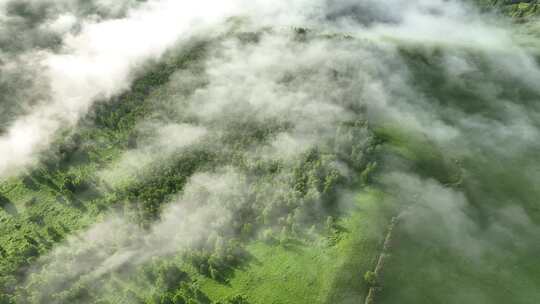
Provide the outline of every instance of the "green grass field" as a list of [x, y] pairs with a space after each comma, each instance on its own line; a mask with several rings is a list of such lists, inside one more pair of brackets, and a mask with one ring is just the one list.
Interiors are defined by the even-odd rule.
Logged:
[[367, 285], [363, 277], [364, 272], [373, 269], [381, 249], [381, 245], [389, 219], [390, 203], [383, 193], [373, 189], [367, 189], [356, 195], [354, 206], [348, 215], [336, 223], [339, 231], [332, 233], [326, 238], [318, 238], [310, 242], [289, 239], [282, 244], [269, 244], [262, 242], [251, 243], [247, 248], [252, 260], [240, 269], [235, 270], [228, 282], [224, 284], [199, 276], [202, 289], [212, 300], [223, 300], [239, 294], [246, 296], [250, 303], [273, 303], [277, 304], [294, 303], [361, 303], [367, 292]]

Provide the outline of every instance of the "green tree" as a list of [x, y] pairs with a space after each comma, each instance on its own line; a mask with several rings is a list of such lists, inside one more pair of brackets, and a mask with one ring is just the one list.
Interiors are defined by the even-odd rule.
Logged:
[[371, 271], [366, 271], [366, 272], [364, 275], [364, 280], [369, 286], [373, 286], [377, 285], [377, 276], [375, 272]]

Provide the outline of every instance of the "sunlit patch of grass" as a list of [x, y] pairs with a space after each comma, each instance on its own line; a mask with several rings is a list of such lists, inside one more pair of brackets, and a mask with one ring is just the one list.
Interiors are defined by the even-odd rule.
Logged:
[[198, 275], [203, 291], [213, 300], [225, 299], [238, 294], [245, 295], [251, 303], [360, 303], [367, 293], [367, 286], [363, 279], [363, 274], [374, 266], [390, 214], [391, 203], [384, 193], [374, 189], [366, 189], [359, 194], [353, 211], [347, 216], [337, 221], [339, 237], [336, 243], [328, 241], [327, 236], [318, 236], [314, 241], [290, 240], [283, 244], [270, 244], [259, 241], [249, 244], [247, 248], [253, 259], [242, 268], [236, 270], [228, 282], [222, 283]]

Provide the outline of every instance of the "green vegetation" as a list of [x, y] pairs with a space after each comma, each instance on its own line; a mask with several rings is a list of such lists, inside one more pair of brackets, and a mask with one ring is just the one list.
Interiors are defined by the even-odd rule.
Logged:
[[535, 0], [513, 1], [515, 0], [476, 0], [481, 6], [488, 7], [496, 7], [500, 8], [503, 13], [515, 18], [521, 19], [526, 18], [535, 17], [540, 15], [540, 4]]
[[[26, 267], [35, 262], [39, 255], [46, 254], [54, 244], [63, 241], [67, 235], [90, 225], [95, 222], [103, 211], [112, 207], [119, 208], [119, 204], [130, 197], [138, 198], [146, 193], [155, 193], [156, 185], [149, 182], [129, 189], [111, 192], [105, 190], [99, 180], [98, 171], [119, 157], [123, 148], [128, 146], [137, 121], [148, 115], [149, 97], [152, 88], [166, 83], [173, 72], [185, 66], [202, 54], [204, 44], [196, 43], [186, 54], [182, 53], [167, 63], [154, 64], [138, 79], [134, 82], [130, 91], [106, 103], [101, 103], [96, 106], [93, 113], [80, 123], [75, 132], [60, 135], [56, 145], [42, 156], [42, 164], [19, 178], [12, 178], [1, 185], [2, 208], [6, 212], [0, 213], [2, 257], [0, 264], [0, 280], [4, 297], [12, 293], [23, 278]], [[175, 180], [175, 187], [181, 187], [182, 183], [192, 171], [182, 170], [170, 177], [159, 174], [160, 181], [164, 186], [168, 181]], [[155, 215], [156, 211], [150, 199], [143, 211]]]
[[[40, 165], [30, 171], [6, 181], [1, 185], [2, 201], [1, 277], [2, 301], [6, 303], [71, 303], [75, 301], [109, 303], [204, 303], [220, 300], [224, 303], [265, 302], [271, 297], [271, 289], [288, 286], [289, 294], [284, 293], [274, 300], [287, 302], [287, 296], [324, 303], [336, 299], [347, 302], [362, 296], [366, 289], [360, 274], [369, 269], [378, 250], [379, 228], [385, 220], [368, 210], [380, 208], [375, 198], [352, 210], [338, 206], [337, 189], [357, 185], [360, 179], [366, 186], [375, 167], [369, 155], [377, 141], [371, 137], [364, 121], [358, 118], [342, 122], [329, 142], [301, 153], [289, 163], [278, 159], [253, 159], [248, 148], [257, 143], [264, 143], [290, 128], [289, 123], [271, 119], [260, 121], [242, 118], [206, 127], [221, 130], [180, 153], [174, 153], [153, 164], [127, 175], [112, 185], [103, 179], [103, 172], [112, 169], [128, 151], [135, 151], [148, 142], [148, 135], [140, 127], [145, 121], [170, 120], [180, 123], [197, 123], [198, 118], [173, 110], [170, 103], [171, 88], [167, 85], [174, 72], [183, 71], [199, 74], [203, 80], [180, 92], [186, 98], [205, 85], [204, 72], [200, 70], [208, 43], [195, 41], [172, 52], [162, 61], [143, 68], [129, 91], [108, 101], [99, 102], [73, 131], [61, 133], [52, 148], [41, 156]], [[237, 220], [232, 221], [232, 231], [209, 235], [206, 244], [199, 248], [183, 249], [178, 253], [137, 265], [126, 274], [118, 269], [96, 284], [84, 273], [78, 274], [80, 259], [99, 254], [100, 248], [90, 248], [88, 252], [65, 252], [59, 269], [49, 259], [59, 254], [54, 244], [75, 242], [67, 236], [108, 219], [104, 216], [113, 209], [124, 214], [128, 220], [146, 231], [159, 221], [161, 212], [175, 197], [182, 194], [187, 180], [197, 172], [214, 171], [230, 165], [249, 177], [258, 177], [248, 183], [249, 191], [238, 200], [252, 199], [250, 203], [234, 210]], [[336, 167], [339, 161], [358, 171], [358, 176], [346, 176]], [[245, 285], [253, 280], [267, 282], [253, 290]], [[280, 269], [291, 275], [290, 282], [281, 281]], [[323, 288], [317, 296], [310, 290], [316, 286]], [[61, 282], [66, 273], [71, 273], [69, 282]], [[216, 141], [223, 149], [214, 149]], [[256, 38], [245, 43], [257, 43]], [[98, 287], [106, 292], [95, 292]]]
[[371, 189], [357, 195], [357, 201], [351, 215], [333, 224], [323, 238], [314, 234], [310, 240], [304, 240], [293, 238], [283, 241], [275, 240], [279, 243], [256, 242], [246, 247], [253, 261], [233, 273], [230, 280], [224, 283], [203, 278], [201, 282], [202, 289], [213, 299], [223, 299], [233, 294], [241, 294], [246, 296], [250, 303], [353, 303], [364, 297], [367, 291], [367, 285], [363, 282], [360, 274], [374, 267], [374, 262], [379, 252], [382, 234], [380, 232], [387, 225], [391, 203], [385, 199], [383, 194]]
[[[50, 148], [39, 155], [38, 163], [0, 182], [0, 304], [61, 303], [229, 304], [302, 303], [343, 304], [362, 302], [373, 287], [375, 303], [539, 303], [540, 265], [536, 262], [540, 248], [537, 240], [540, 222], [537, 143], [540, 92], [535, 83], [540, 77], [527, 69], [536, 61], [502, 61], [512, 54], [458, 46], [424, 45], [394, 41], [375, 42], [340, 33], [321, 33], [307, 28], [257, 29], [244, 18], [232, 18], [218, 32], [183, 41], [160, 58], [137, 68], [127, 91], [96, 103], [74, 128], [61, 129]], [[483, 5], [502, 5], [502, 11], [522, 20], [538, 14], [540, 4], [534, 2], [483, 1]]]

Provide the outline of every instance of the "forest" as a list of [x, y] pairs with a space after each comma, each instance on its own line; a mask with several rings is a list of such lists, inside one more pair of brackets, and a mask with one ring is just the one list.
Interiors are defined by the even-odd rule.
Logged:
[[8, 0], [0, 1], [0, 304], [53, 303], [237, 304], [272, 303], [539, 303], [540, 265], [536, 260], [540, 250], [540, 192], [535, 185], [540, 176], [540, 105], [540, 1], [315, 0], [296, 3], [232, 0], [217, 4], [211, 1], [131, 0]]

